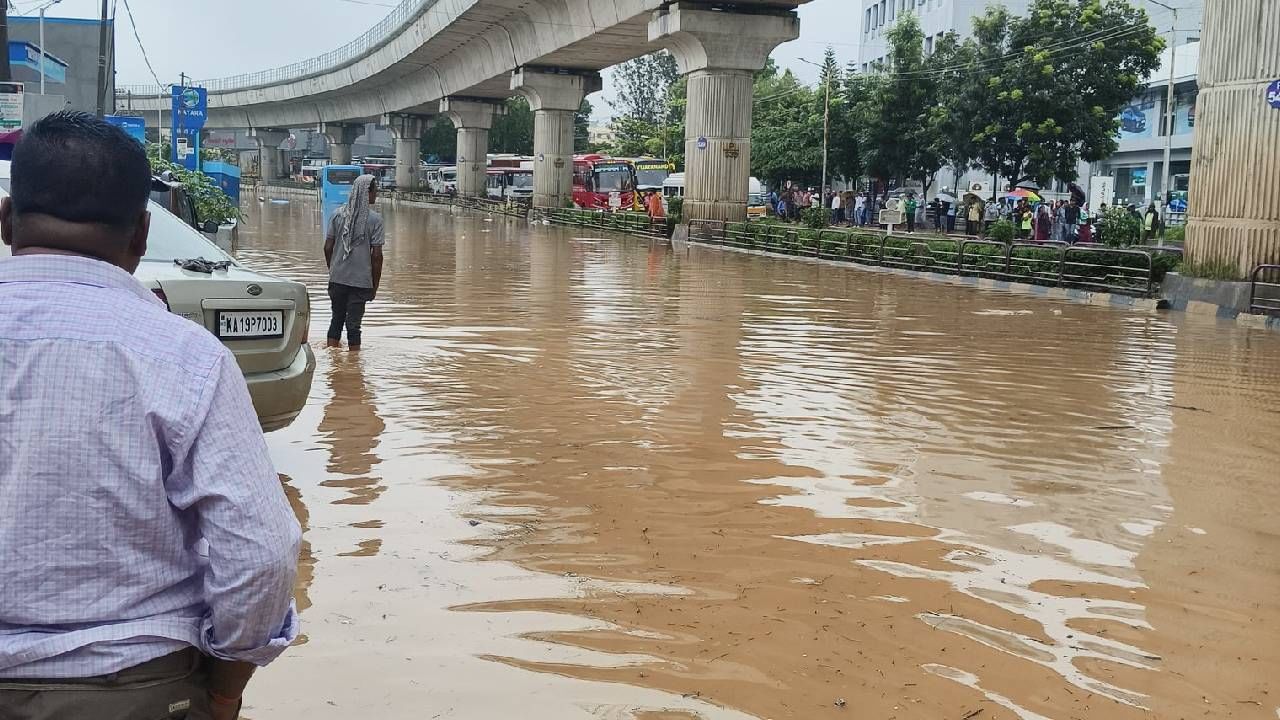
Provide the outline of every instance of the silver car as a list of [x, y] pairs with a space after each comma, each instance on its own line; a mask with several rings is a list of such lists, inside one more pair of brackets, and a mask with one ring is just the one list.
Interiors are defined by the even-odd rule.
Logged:
[[[310, 318], [309, 300], [305, 285], [248, 270], [189, 225], [152, 201], [149, 205], [151, 222], [147, 253], [135, 274], [138, 280], [166, 303], [170, 311], [197, 323], [214, 333], [233, 353], [245, 377], [263, 431], [285, 428], [299, 415], [307, 399], [315, 369], [315, 357], [307, 341]], [[7, 197], [10, 183], [10, 162], [0, 162], [0, 197]], [[0, 243], [0, 258], [10, 255], [9, 248]]]

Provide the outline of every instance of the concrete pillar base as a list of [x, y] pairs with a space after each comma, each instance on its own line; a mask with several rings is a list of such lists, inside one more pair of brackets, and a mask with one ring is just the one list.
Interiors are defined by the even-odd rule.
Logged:
[[522, 69], [513, 74], [511, 88], [527, 98], [534, 113], [534, 184], [533, 203], [535, 207], [550, 208], [562, 208], [572, 200], [574, 133], [574, 120], [584, 96], [602, 89], [602, 80], [597, 73], [570, 74], [566, 73], [538, 72]]
[[753, 73], [763, 68], [772, 50], [779, 44], [799, 37], [799, 19], [793, 11], [744, 15], [709, 10], [684, 2], [656, 11], [649, 27], [650, 42], [664, 42], [673, 54], [682, 73], [688, 76], [688, 95], [685, 144], [686, 160], [684, 220], [745, 221], [749, 188], [753, 91]]
[[1266, 102], [1266, 90], [1280, 73], [1280, 45], [1266, 28], [1275, 28], [1280, 20], [1280, 5], [1272, 0], [1217, 0], [1205, 3], [1198, 81], [1196, 136], [1193, 149], [1189, 201], [1190, 216], [1186, 234], [1186, 265], [1194, 271], [1234, 272], [1236, 279], [1247, 280], [1258, 265], [1280, 263], [1280, 194], [1276, 193], [1274, 179], [1280, 178], [1280, 156], [1275, 149], [1280, 136], [1280, 112]]
[[394, 139], [395, 151], [395, 180], [396, 188], [402, 190], [413, 190], [418, 187], [421, 177], [421, 136], [412, 138], [398, 138]]
[[486, 175], [488, 163], [489, 131], [492, 125], [494, 115], [504, 112], [505, 108], [489, 102], [452, 98], [446, 98], [441, 101], [441, 113], [451, 120], [457, 130], [457, 188], [459, 196], [482, 197], [486, 195]]
[[459, 195], [470, 197], [483, 197], [487, 195], [486, 185], [488, 162], [489, 128], [459, 127], [457, 131], [456, 157], [457, 177], [457, 190]]
[[290, 136], [287, 130], [268, 128], [251, 128], [248, 134], [257, 140], [259, 147], [259, 175], [264, 181], [282, 178], [281, 171], [282, 166], [279, 146]]
[[330, 164], [349, 165], [352, 160], [352, 149], [355, 142], [362, 133], [364, 128], [360, 125], [337, 123], [322, 123], [319, 130], [326, 138]]

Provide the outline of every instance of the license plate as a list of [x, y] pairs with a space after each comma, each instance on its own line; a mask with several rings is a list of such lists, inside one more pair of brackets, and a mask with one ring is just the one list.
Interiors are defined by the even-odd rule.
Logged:
[[227, 339], [258, 339], [283, 337], [283, 311], [220, 311], [216, 312], [217, 337]]

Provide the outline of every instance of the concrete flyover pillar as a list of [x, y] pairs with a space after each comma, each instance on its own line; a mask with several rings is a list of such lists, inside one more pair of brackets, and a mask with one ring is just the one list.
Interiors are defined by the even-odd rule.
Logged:
[[250, 136], [256, 139], [259, 146], [259, 175], [263, 181], [278, 179], [282, 177], [281, 172], [282, 165], [281, 160], [280, 146], [289, 136], [289, 132], [283, 129], [267, 128], [251, 128], [249, 132]]
[[1280, 43], [1275, 34], [1280, 25], [1280, 0], [1205, 0], [1198, 74], [1199, 91], [1189, 197], [1189, 221], [1186, 237], [1186, 261], [1192, 270], [1232, 270], [1238, 279], [1246, 279], [1258, 264], [1280, 264], [1280, 191], [1280, 98], [1268, 99], [1268, 88], [1280, 90]]
[[395, 185], [398, 190], [413, 190], [418, 187], [421, 177], [421, 138], [427, 126], [428, 118], [416, 115], [397, 114], [384, 116], [383, 123], [391, 132], [395, 148]]
[[534, 113], [534, 207], [562, 208], [572, 197], [575, 116], [585, 95], [602, 90], [602, 80], [598, 73], [573, 73], [525, 68], [514, 71], [510, 87], [525, 97]]
[[349, 165], [352, 160], [352, 149], [355, 142], [363, 133], [365, 127], [361, 124], [335, 123], [322, 123], [319, 130], [326, 137], [330, 163], [338, 165]]
[[681, 72], [688, 80], [685, 150], [686, 159], [684, 220], [745, 221], [750, 174], [753, 95], [753, 73], [763, 68], [772, 50], [779, 44], [799, 37], [799, 20], [794, 11], [762, 8], [758, 13], [748, 14], [714, 10], [700, 3], [680, 2], [656, 11], [649, 25], [649, 41], [663, 43], [673, 54]]
[[440, 103], [441, 113], [452, 121], [457, 131], [457, 184], [458, 194], [463, 196], [482, 197], [486, 195], [486, 174], [488, 163], [489, 134], [495, 114], [504, 114], [505, 108], [492, 101], [458, 98], [445, 98]]

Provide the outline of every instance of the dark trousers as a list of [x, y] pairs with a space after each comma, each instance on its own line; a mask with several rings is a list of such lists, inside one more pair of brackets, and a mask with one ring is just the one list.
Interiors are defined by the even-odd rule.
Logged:
[[909, 233], [914, 233], [916, 225], [916, 220], [914, 212], [908, 212], [906, 215], [906, 223]]
[[0, 680], [0, 720], [76, 720], [82, 718], [97, 720], [208, 720], [212, 718], [209, 694], [207, 660], [197, 650], [189, 649], [156, 659], [108, 676], [68, 680]]
[[348, 347], [360, 347], [362, 337], [361, 327], [367, 304], [373, 297], [373, 289], [356, 287], [330, 282], [328, 289], [332, 305], [332, 317], [327, 336], [330, 340], [341, 341], [343, 326], [347, 329]]

